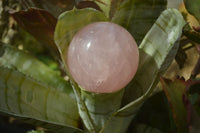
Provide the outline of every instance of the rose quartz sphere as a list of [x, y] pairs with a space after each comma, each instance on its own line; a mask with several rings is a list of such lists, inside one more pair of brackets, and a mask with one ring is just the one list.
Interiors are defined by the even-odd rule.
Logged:
[[97, 22], [88, 25], [79, 31], [73, 38], [70, 44], [66, 58], [69, 70], [71, 75], [74, 79], [79, 85], [83, 89], [90, 92], [101, 93], [108, 93], [115, 92], [121, 89], [127, 85], [131, 81], [135, 74], [137, 70], [139, 61], [139, 54], [137, 45], [131, 34], [127, 30], [120, 26], [116, 24], [109, 22]]

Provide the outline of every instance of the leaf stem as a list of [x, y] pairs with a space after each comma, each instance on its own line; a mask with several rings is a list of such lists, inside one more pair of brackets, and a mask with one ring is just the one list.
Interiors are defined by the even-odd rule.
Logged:
[[72, 87], [76, 96], [77, 102], [78, 107], [80, 115], [86, 127], [90, 133], [96, 133], [94, 124], [93, 120], [92, 120], [88, 110], [86, 106], [81, 97], [81, 94], [80, 89], [77, 84], [73, 81], [71, 80]]

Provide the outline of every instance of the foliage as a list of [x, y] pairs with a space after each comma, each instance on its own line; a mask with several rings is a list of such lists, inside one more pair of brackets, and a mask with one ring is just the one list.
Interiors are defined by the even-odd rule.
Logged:
[[[176, 60], [180, 67], [184, 68], [187, 54], [186, 54], [188, 43], [192, 43], [192, 47], [196, 47], [199, 51], [200, 37], [200, 27], [185, 23], [190, 12], [199, 21], [199, 17], [200, 5], [198, 0], [185, 1], [187, 11], [182, 15], [177, 9], [166, 9], [167, 4], [167, 0], [90, 0], [86, 1], [78, 0], [68, 0], [64, 1], [58, 0], [19, 0], [17, 4], [21, 10], [19, 11], [9, 9], [10, 20], [15, 21], [13, 25], [18, 26], [18, 32], [11, 35], [15, 37], [11, 44], [5, 44], [5, 41], [0, 43], [0, 110], [1, 114], [12, 116], [24, 122], [43, 127], [48, 131], [61, 133], [65, 132], [70, 133], [82, 133], [86, 132], [95, 133], [166, 133], [170, 132], [174, 133], [178, 132], [183, 133], [195, 133], [200, 132], [200, 110], [199, 106], [200, 92], [199, 90], [200, 80], [196, 77], [200, 71], [200, 58], [191, 74], [190, 79], [186, 80], [181, 78], [167, 79], [163, 75], [176, 56]], [[132, 81], [122, 90], [114, 93], [106, 94], [99, 94], [83, 91], [73, 79], [69, 72], [65, 58], [67, 54], [69, 44], [75, 34], [86, 25], [98, 21], [109, 21], [120, 25], [127, 29], [137, 41], [140, 53], [140, 62], [138, 71]], [[44, 50], [30, 49], [33, 45], [30, 43], [34, 43]], [[0, 29], [6, 34], [5, 24], [1, 24]], [[30, 131], [27, 133], [44, 133], [41, 131]], [[3, 6], [4, 8], [7, 0], [3, 0]], [[2, 14], [9, 14], [4, 9]], [[162, 87], [156, 86], [161, 81]], [[54, 64], [53, 69], [50, 64]], [[32, 35], [36, 40], [33, 41]], [[0, 21], [6, 16], [0, 15], [3, 16]], [[4, 38], [1, 32], [1, 38]], [[20, 42], [20, 45], [14, 44]]]

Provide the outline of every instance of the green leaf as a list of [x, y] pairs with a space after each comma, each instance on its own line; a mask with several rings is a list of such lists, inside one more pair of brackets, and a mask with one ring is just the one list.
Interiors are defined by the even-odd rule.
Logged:
[[165, 71], [175, 57], [179, 44], [175, 43], [179, 38], [181, 34], [183, 26], [184, 26], [185, 22], [180, 12], [175, 9], [169, 9], [164, 11], [147, 34], [143, 40], [139, 48], [140, 50], [140, 61], [139, 68], [134, 78], [128, 86], [126, 87], [124, 95], [123, 103], [124, 107], [119, 110], [115, 113], [113, 115], [108, 121], [106, 126], [102, 129], [102, 133], [107, 133], [111, 132], [122, 133], [126, 131], [128, 123], [130, 123], [144, 102], [149, 96], [154, 89], [157, 84], [159, 80], [160, 75]]
[[26, 118], [30, 118], [49, 123], [65, 127], [63, 130], [69, 130], [69, 133], [73, 133], [78, 130], [77, 128], [79, 125], [79, 116], [76, 101], [70, 97], [67, 93], [63, 93], [62, 91], [50, 88], [31, 78], [15, 70], [8, 68], [0, 67], [0, 112], [19, 117]]
[[95, 128], [94, 123], [83, 100], [81, 96], [81, 91], [77, 84], [74, 82], [72, 77], [71, 77], [67, 67], [67, 59], [66, 61], [68, 47], [70, 43], [70, 42], [75, 34], [77, 32], [82, 28], [87, 25], [94, 22], [101, 21], [107, 21], [107, 19], [104, 14], [94, 9], [85, 8], [80, 10], [74, 9], [70, 11], [68, 11], [60, 15], [57, 23], [54, 37], [57, 47], [58, 47], [61, 54], [62, 61], [64, 62], [65, 70], [69, 77], [71, 81], [76, 97], [78, 105], [79, 112], [82, 119], [86, 127], [89, 131], [89, 132], [93, 133], [95, 132]]
[[185, 23], [185, 22], [180, 12], [175, 9], [169, 9], [165, 11], [164, 11], [152, 27], [143, 40], [140, 46], [139, 45], [140, 53], [140, 62], [138, 70], [135, 76], [131, 82], [126, 88], [123, 104], [125, 105], [135, 99], [143, 95], [148, 89], [154, 80], [153, 86], [158, 84], [159, 79], [160, 75], [162, 75], [166, 70], [171, 63], [173, 59], [174, 59], [179, 46], [179, 44], [177, 41], [182, 33], [182, 29]]
[[133, 132], [134, 133], [162, 133], [162, 132], [155, 128], [153, 128], [147, 125], [143, 124], [137, 124], [135, 127], [135, 128]]
[[188, 11], [190, 13], [195, 16], [198, 20], [200, 23], [200, 1], [198, 0], [184, 0], [186, 8]]
[[44, 47], [48, 49], [51, 53], [53, 55], [57, 57], [58, 60], [59, 58], [59, 53], [57, 48], [54, 42], [54, 32], [57, 20], [53, 15], [48, 12], [44, 10], [38, 9], [30, 8], [26, 11], [12, 12], [10, 12], [11, 15], [17, 22], [22, 28], [28, 32], [44, 45]]
[[73, 98], [74, 98], [74, 94], [71, 86], [69, 82], [63, 79], [64, 78], [60, 76], [60, 74], [50, 68], [32, 56], [25, 52], [17, 49], [9, 45], [1, 44], [0, 45], [0, 50], [2, 51], [0, 55], [0, 65], [5, 67], [17, 69], [20, 72], [48, 86], [50, 86], [56, 89], [64, 92], [71, 96]]
[[119, 109], [121, 104], [121, 100], [123, 95], [124, 90], [123, 89], [119, 91], [114, 93], [99, 94], [95, 93], [87, 92], [83, 90], [81, 91], [81, 95], [84, 102], [88, 110], [90, 116], [94, 124], [95, 130], [96, 133], [98, 133], [104, 126], [105, 125], [108, 118], [112, 116], [111, 115]]
[[164, 90], [169, 102], [173, 115], [175, 121], [178, 129], [180, 133], [189, 133], [187, 119], [187, 111], [184, 105], [183, 101], [183, 97], [186, 96], [185, 87], [186, 89], [186, 84], [184, 80], [180, 80], [178, 79], [174, 81], [169, 80], [162, 78], [161, 77], [161, 82]]
[[19, 0], [21, 3], [22, 7], [26, 9], [31, 7], [35, 7], [47, 10], [49, 12], [55, 16], [56, 17], [58, 16], [63, 12], [67, 10], [71, 10], [74, 6], [75, 4], [75, 0]]
[[[77, 32], [82, 28], [87, 25], [94, 22], [101, 21], [107, 21], [107, 18], [100, 12], [94, 9], [86, 8], [84, 9], [77, 10], [79, 9], [74, 9], [70, 11], [65, 12], [59, 16], [59, 18], [56, 27], [54, 38], [55, 41], [57, 46], [58, 47], [62, 57], [62, 59], [66, 65], [65, 57], [67, 54], [68, 47], [72, 39], [76, 32]], [[75, 20], [77, 21], [74, 21]]]
[[135, 39], [138, 45], [140, 44], [146, 34], [150, 29], [160, 14], [165, 8], [166, 10], [167, 0], [123, 0], [123, 1], [118, 8], [113, 18], [112, 17], [112, 22], [116, 23], [122, 26], [128, 30], [132, 35]]
[[129, 125], [132, 120], [136, 115], [139, 110], [143, 104], [144, 102], [148, 97], [151, 94], [152, 90], [152, 86], [150, 86], [147, 92], [142, 96], [130, 103], [124, 107], [120, 109], [111, 116], [108, 120], [105, 125], [100, 132], [101, 133], [108, 133], [112, 132], [119, 133], [124, 133], [126, 132]]

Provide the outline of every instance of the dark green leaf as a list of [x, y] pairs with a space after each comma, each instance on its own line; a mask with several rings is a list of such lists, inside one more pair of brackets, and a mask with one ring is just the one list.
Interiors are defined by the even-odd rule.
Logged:
[[131, 133], [162, 133], [162, 132], [155, 128], [153, 128], [147, 125], [143, 124], [137, 124], [135, 127], [134, 131]]
[[165, 133], [175, 133], [176, 131], [176, 127], [175, 123], [173, 119], [172, 113], [169, 107], [169, 103], [168, 102], [165, 94], [164, 91], [162, 91], [160, 92], [155, 94], [148, 99], [147, 100], [141, 108], [137, 115], [136, 119], [134, 120], [129, 128], [129, 130], [134, 129], [135, 124], [137, 123], [141, 123], [146, 124], [152, 127], [156, 128]]
[[65, 129], [69, 130], [69, 133], [73, 133], [78, 130], [77, 128], [79, 125], [79, 116], [76, 101], [67, 94], [42, 84], [27, 76], [17, 71], [8, 68], [0, 67], [0, 112], [19, 117], [26, 118], [30, 118], [57, 125], [65, 127]]
[[198, 20], [200, 23], [200, 1], [198, 0], [184, 0], [186, 8], [188, 11], [190, 13], [195, 16]]
[[160, 14], [165, 8], [166, 10], [167, 1], [165, 0], [123, 0], [123, 1], [118, 8], [113, 18], [112, 17], [112, 22], [116, 23], [124, 27], [125, 28], [132, 34], [136, 41], [138, 45], [139, 45], [146, 34], [150, 29]]
[[179, 132], [184, 133], [189, 133], [187, 119], [187, 111], [184, 105], [183, 101], [183, 97], [186, 96], [186, 90], [185, 92], [186, 84], [184, 80], [175, 79], [177, 80], [173, 81], [167, 79], [161, 78], [161, 82], [166, 95], [170, 105], [173, 115], [175, 121]]
[[59, 58], [59, 53], [56, 46], [54, 42], [54, 32], [57, 20], [57, 19], [48, 12], [44, 10], [31, 8], [30, 9], [26, 11], [12, 12], [10, 13], [11, 15], [17, 22], [20, 26], [32, 35], [46, 47], [52, 54], [58, 58]]
[[199, 128], [200, 122], [200, 117], [196, 112], [194, 109], [191, 113], [192, 113], [191, 116], [191, 122], [189, 126], [189, 133], [199, 133], [200, 131], [200, 126]]

